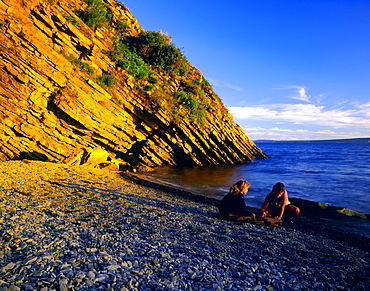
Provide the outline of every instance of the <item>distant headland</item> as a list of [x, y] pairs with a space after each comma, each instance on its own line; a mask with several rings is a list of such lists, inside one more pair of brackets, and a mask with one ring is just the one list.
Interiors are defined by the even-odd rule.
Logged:
[[370, 143], [370, 138], [353, 138], [351, 139], [342, 139], [322, 140], [254, 140], [255, 143]]

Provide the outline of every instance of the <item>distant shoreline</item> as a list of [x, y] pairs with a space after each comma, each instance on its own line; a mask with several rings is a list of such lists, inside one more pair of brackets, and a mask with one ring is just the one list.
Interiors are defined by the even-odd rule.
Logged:
[[344, 139], [324, 140], [254, 140], [255, 143], [370, 143], [370, 138], [354, 138], [352, 139]]

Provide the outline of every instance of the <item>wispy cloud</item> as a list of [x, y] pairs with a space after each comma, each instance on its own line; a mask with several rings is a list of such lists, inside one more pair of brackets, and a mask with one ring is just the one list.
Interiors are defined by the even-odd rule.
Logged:
[[218, 79], [209, 78], [208, 80], [212, 85], [213, 86], [225, 88], [227, 88], [238, 91], [244, 91], [244, 89], [239, 86], [228, 82], [223, 80], [216, 80]]
[[270, 121], [274, 122], [275, 124], [280, 123], [300, 124], [309, 125], [318, 125], [336, 128], [353, 127], [361, 126], [370, 129], [370, 123], [369, 119], [370, 113], [370, 103], [367, 103], [352, 109], [336, 109], [328, 110], [323, 106], [319, 106], [312, 104], [274, 104], [258, 106], [242, 107], [229, 107], [229, 109], [235, 118], [247, 120]]
[[[324, 101], [329, 101], [327, 96], [332, 93], [324, 93], [317, 96], [312, 96], [308, 94], [308, 88], [301, 86], [282, 86], [273, 90], [285, 90], [284, 94], [286, 98], [294, 99], [299, 101], [288, 101], [289, 103], [282, 103], [241, 106], [228, 107], [236, 122], [243, 126], [246, 132], [250, 138], [255, 139], [305, 140], [316, 139], [350, 138], [355, 137], [370, 137], [370, 101], [365, 102], [351, 101], [347, 99], [337, 100], [330, 98], [329, 103]], [[246, 124], [251, 125], [257, 125], [257, 127], [245, 127]], [[284, 98], [280, 100], [288, 100]]]
[[369, 124], [370, 122], [370, 102], [362, 104], [356, 104], [356, 107], [359, 113], [360, 114], [368, 118], [369, 120]]
[[293, 89], [295, 90], [295, 94], [291, 96], [290, 97], [290, 98], [299, 100], [307, 102], [312, 102], [310, 101], [311, 95], [310, 97], [307, 93], [308, 88], [306, 87], [300, 86], [291, 85], [287, 86], [283, 86], [278, 88], [274, 88], [277, 90], [284, 90]]
[[307, 95], [307, 89], [304, 87], [297, 87], [297, 93], [300, 95], [297, 97], [293, 97], [291, 98], [303, 101], [310, 102], [310, 97], [311, 96]]
[[268, 128], [256, 127], [258, 128], [243, 127], [248, 136], [253, 140], [263, 139], [280, 140], [319, 140], [334, 139], [357, 138], [367, 138], [370, 136], [365, 133], [357, 131], [343, 131], [323, 130], [319, 130], [301, 129], [295, 130], [283, 128], [276, 127], [272, 128]]

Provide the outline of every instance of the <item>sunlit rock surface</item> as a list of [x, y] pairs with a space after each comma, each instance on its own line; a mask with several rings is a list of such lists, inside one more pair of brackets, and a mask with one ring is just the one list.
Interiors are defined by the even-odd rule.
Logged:
[[[70, 164], [108, 165], [112, 163], [119, 168], [134, 168], [143, 169], [164, 165], [181, 165], [192, 166], [242, 163], [266, 157], [234, 121], [231, 115], [211, 87], [204, 90], [205, 102], [209, 105], [204, 123], [200, 124], [191, 119], [183, 118], [174, 121], [164, 103], [169, 94], [177, 91], [184, 78], [171, 73], [157, 72], [158, 82], [149, 90], [144, 90], [147, 81], [138, 81], [124, 69], [118, 67], [104, 52], [112, 49], [112, 37], [115, 32], [114, 25], [92, 29], [76, 16], [75, 11], [86, 9], [87, 4], [83, 1], [31, 0], [0, 0], [0, 161], [22, 158], [53, 161]], [[102, 1], [113, 16], [113, 25], [117, 19], [124, 19], [128, 26], [127, 33], [134, 36], [143, 30], [137, 21], [123, 5], [118, 2], [108, 0]], [[185, 81], [204, 80], [202, 73], [190, 65]], [[109, 88], [98, 83], [96, 78], [108, 74], [115, 77], [115, 85]], [[80, 69], [84, 66], [90, 68], [91, 72]]]

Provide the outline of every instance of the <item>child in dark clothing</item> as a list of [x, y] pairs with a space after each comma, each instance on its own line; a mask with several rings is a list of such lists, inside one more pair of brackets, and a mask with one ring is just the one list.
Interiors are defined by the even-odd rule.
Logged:
[[220, 202], [219, 211], [221, 215], [224, 219], [236, 221], [254, 221], [255, 217], [255, 214], [247, 210], [246, 205], [244, 200], [244, 196], [248, 191], [251, 185], [247, 181], [243, 180], [239, 180], [239, 181], [231, 186], [229, 192]]

